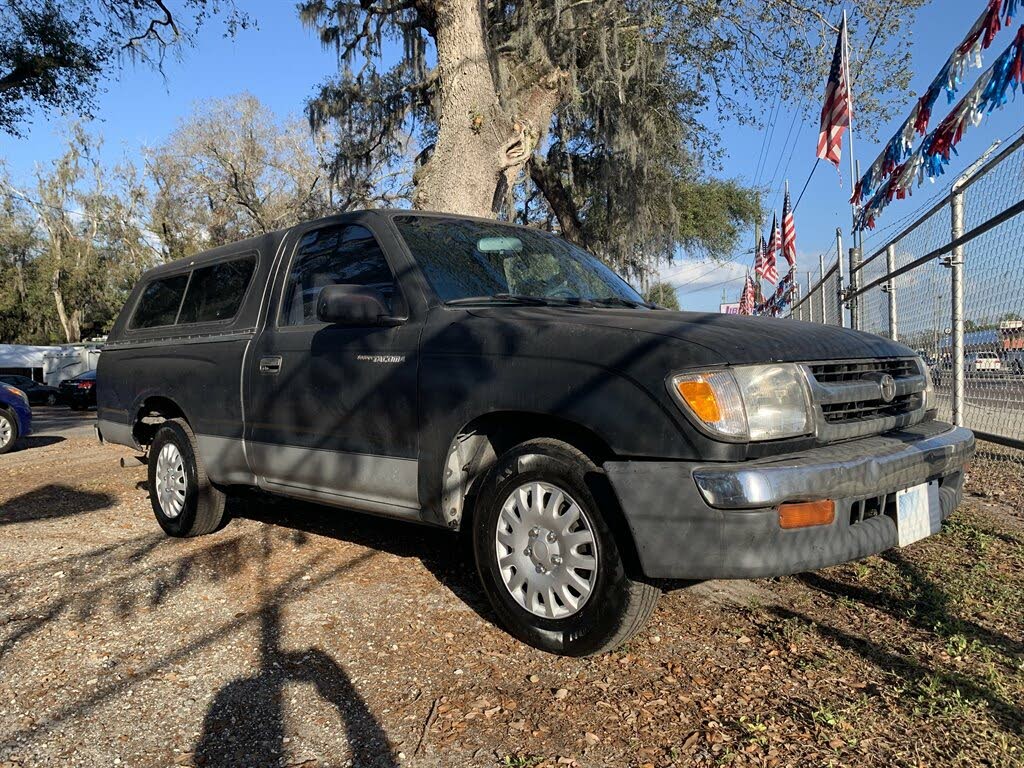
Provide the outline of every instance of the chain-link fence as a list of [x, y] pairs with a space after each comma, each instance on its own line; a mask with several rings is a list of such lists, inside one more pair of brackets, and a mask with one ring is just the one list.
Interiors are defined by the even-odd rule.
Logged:
[[792, 318], [851, 327], [894, 338], [917, 350], [930, 365], [942, 417], [971, 428], [984, 439], [1024, 449], [1024, 139], [1022, 135], [992, 158], [978, 162], [954, 183], [949, 193], [879, 248], [844, 252], [839, 234], [831, 268], [819, 264], [818, 279], [792, 308]]

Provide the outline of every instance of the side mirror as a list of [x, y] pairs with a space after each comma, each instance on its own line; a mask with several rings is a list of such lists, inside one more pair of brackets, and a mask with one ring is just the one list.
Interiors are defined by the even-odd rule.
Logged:
[[318, 295], [316, 308], [318, 321], [345, 326], [378, 326], [390, 324], [390, 314], [384, 295], [376, 289], [357, 285], [336, 284], [323, 287]]

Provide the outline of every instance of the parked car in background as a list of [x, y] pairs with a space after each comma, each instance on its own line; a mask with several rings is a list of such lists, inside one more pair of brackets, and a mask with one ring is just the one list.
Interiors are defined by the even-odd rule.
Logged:
[[29, 377], [18, 375], [5, 375], [0, 377], [0, 382], [17, 388], [26, 394], [31, 405], [56, 405], [60, 400], [60, 392], [58, 388], [37, 382]]
[[989, 372], [999, 371], [1003, 368], [999, 355], [995, 352], [982, 351], [970, 354], [965, 357], [965, 371], [970, 373]]
[[310, 222], [155, 267], [142, 276], [113, 327], [99, 361], [98, 437], [147, 451], [150, 500], [158, 523], [169, 536], [211, 534], [224, 524], [226, 495], [245, 486], [334, 506], [322, 514], [344, 520], [351, 509], [467, 532], [482, 587], [503, 624], [520, 639], [548, 651], [575, 656], [610, 650], [642, 630], [667, 579], [759, 578], [813, 570], [903, 546], [935, 533], [960, 502], [965, 464], [975, 449], [971, 431], [939, 421], [926, 366], [911, 348], [873, 334], [772, 318], [671, 311], [652, 306], [598, 258], [547, 232], [487, 220], [409, 211], [365, 211]]
[[96, 371], [88, 371], [76, 377], [60, 383], [60, 391], [62, 399], [74, 410], [83, 410], [97, 404], [96, 387]]
[[12, 450], [19, 439], [31, 434], [32, 417], [30, 404], [27, 395], [19, 389], [7, 384], [0, 383], [0, 454], [4, 454]]

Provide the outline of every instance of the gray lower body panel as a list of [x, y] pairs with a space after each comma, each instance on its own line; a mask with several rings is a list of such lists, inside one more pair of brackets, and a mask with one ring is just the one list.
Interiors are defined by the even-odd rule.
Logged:
[[107, 419], [98, 418], [96, 425], [97, 434], [101, 442], [108, 442], [123, 445], [130, 447], [137, 448], [132, 432], [131, 425], [121, 423]]
[[260, 487], [273, 492], [333, 505], [389, 516], [420, 520], [422, 516], [418, 495], [418, 460], [262, 443], [246, 442], [245, 447], [251, 466], [257, 470]]
[[[973, 453], [973, 435], [933, 421], [894, 433], [804, 452], [731, 465], [712, 465], [684, 462], [609, 462], [604, 465], [634, 538], [644, 573], [649, 577], [694, 579], [767, 577], [812, 570], [865, 557], [898, 545], [895, 518], [884, 512], [858, 521], [857, 503], [931, 480], [938, 481], [942, 518], [952, 513], [961, 499], [964, 465]], [[771, 470], [770, 483], [751, 483], [751, 498], [727, 494], [711, 498], [718, 504], [728, 501], [733, 508], [716, 508], [702, 493], [694, 476], [710, 467], [739, 479], [759, 469]], [[785, 530], [779, 526], [778, 502], [835, 499], [835, 517], [831, 525]], [[771, 490], [794, 489], [791, 497], [776, 497]], [[736, 484], [724, 482], [715, 487], [730, 489]], [[759, 494], [769, 500], [756, 506]]]

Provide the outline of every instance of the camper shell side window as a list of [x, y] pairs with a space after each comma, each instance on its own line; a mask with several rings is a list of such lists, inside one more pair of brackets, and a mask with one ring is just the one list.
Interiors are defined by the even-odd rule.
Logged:
[[257, 268], [257, 252], [239, 255], [196, 266], [189, 271], [153, 280], [143, 289], [129, 324], [129, 330], [146, 330], [198, 324], [229, 324], [237, 317], [247, 295]]

